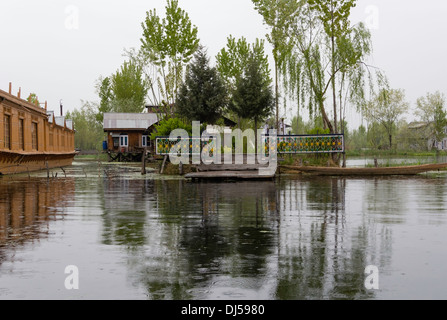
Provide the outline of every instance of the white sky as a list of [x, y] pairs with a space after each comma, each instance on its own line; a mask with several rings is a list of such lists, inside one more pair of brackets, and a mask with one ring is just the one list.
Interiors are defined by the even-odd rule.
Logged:
[[[125, 48], [139, 47], [142, 33], [141, 25], [148, 10], [156, 8], [159, 15], [164, 16], [166, 0], [70, 0], [0, 0], [0, 89], [8, 92], [9, 82], [13, 82], [13, 92], [17, 93], [20, 86], [25, 99], [31, 92], [36, 92], [42, 102], [47, 100], [50, 108], [59, 113], [59, 100], [63, 101], [65, 111], [81, 107], [81, 100], [96, 101], [95, 82], [100, 75], [107, 76], [116, 71], [124, 61], [123, 53]], [[447, 82], [443, 79], [447, 72], [447, 0], [359, 0], [351, 18], [352, 23], [362, 21], [372, 28], [374, 53], [370, 63], [384, 70], [388, 76], [392, 87], [405, 89], [408, 100], [413, 108], [418, 97], [437, 90], [447, 94]], [[193, 24], [198, 27], [201, 43], [207, 47], [209, 56], [214, 57], [226, 44], [227, 37], [231, 34], [237, 38], [244, 36], [251, 42], [258, 38], [263, 38], [267, 32], [261, 16], [254, 10], [251, 0], [179, 0], [180, 7], [188, 12]], [[359, 124], [359, 118], [353, 111], [347, 113], [351, 128]], [[409, 110], [408, 121], [413, 118]]]

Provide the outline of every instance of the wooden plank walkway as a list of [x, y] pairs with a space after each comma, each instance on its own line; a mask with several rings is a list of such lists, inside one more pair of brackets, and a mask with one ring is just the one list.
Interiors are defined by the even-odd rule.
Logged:
[[228, 179], [239, 180], [264, 180], [273, 179], [276, 174], [276, 169], [274, 173], [260, 171], [259, 169], [264, 168], [268, 168], [268, 165], [248, 164], [242, 164], [238, 165], [234, 164], [208, 165], [203, 164], [196, 166], [197, 172], [189, 173], [185, 175], [185, 179], [186, 178], [197, 180], [224, 180]]

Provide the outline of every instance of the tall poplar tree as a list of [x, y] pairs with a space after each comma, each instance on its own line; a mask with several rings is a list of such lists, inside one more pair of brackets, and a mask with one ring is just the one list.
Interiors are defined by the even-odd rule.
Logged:
[[193, 26], [188, 13], [179, 7], [178, 0], [167, 0], [166, 13], [166, 17], [162, 19], [158, 16], [155, 9], [148, 11], [144, 22], [142, 23], [143, 33], [141, 40], [140, 54], [131, 54], [135, 59], [140, 60], [145, 68], [152, 96], [152, 100], [154, 104], [161, 105], [164, 101], [164, 105], [168, 107], [167, 113], [172, 113], [171, 107], [175, 101], [180, 86], [184, 78], [184, 69], [193, 56], [199, 45], [198, 30], [196, 26]]

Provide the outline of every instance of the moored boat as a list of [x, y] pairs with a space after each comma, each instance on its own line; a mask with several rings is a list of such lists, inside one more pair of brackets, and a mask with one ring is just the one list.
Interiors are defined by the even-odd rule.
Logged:
[[21, 89], [16, 96], [11, 93], [11, 83], [8, 92], [0, 90], [0, 175], [28, 172], [59, 167], [71, 166], [74, 157], [77, 153], [74, 148], [74, 136], [75, 132], [72, 121], [62, 116], [56, 117], [53, 111], [47, 111], [47, 103], [45, 103], [45, 107], [41, 107], [37, 99], [33, 102], [21, 99]]
[[447, 163], [441, 163], [439, 164], [434, 164], [412, 165], [407, 166], [385, 167], [345, 167], [347, 168], [339, 167], [296, 166], [291, 166], [285, 165], [280, 167], [282, 168], [305, 174], [323, 175], [344, 176], [366, 176], [401, 175], [414, 175], [427, 172], [440, 170], [447, 168]]

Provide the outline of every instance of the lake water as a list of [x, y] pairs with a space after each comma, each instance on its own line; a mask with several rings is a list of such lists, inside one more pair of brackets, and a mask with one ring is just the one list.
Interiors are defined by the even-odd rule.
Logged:
[[[53, 169], [48, 180], [46, 172], [0, 178], [0, 300], [20, 299], [100, 299], [165, 300], [280, 300], [315, 299], [447, 299], [447, 281], [445, 274], [447, 263], [447, 175], [443, 173], [422, 174], [414, 177], [352, 178], [285, 176], [266, 182], [190, 182], [174, 177], [162, 177], [153, 173], [141, 176], [139, 167], [92, 162], [76, 162], [64, 172]], [[372, 273], [366, 273], [368, 265], [374, 268]]]

